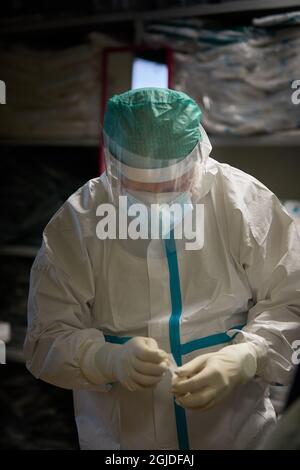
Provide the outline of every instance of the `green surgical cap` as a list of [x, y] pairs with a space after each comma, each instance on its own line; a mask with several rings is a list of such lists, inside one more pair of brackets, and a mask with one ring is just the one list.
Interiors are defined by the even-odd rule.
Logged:
[[114, 96], [109, 100], [104, 119], [104, 127], [105, 145], [116, 158], [130, 166], [142, 168], [153, 168], [161, 166], [168, 166], [186, 157], [194, 148], [201, 138], [199, 126], [201, 118], [201, 111], [196, 102], [184, 93], [170, 89], [152, 88], [144, 88], [130, 91]]

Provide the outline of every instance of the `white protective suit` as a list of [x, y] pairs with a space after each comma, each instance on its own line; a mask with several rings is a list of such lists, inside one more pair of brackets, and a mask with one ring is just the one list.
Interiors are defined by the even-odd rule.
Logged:
[[[178, 240], [169, 242], [165, 256], [155, 256], [152, 241], [141, 256], [119, 240], [99, 240], [95, 235], [97, 205], [108, 201], [105, 175], [88, 182], [67, 200], [45, 229], [43, 243], [32, 268], [29, 304], [29, 324], [25, 347], [28, 368], [35, 376], [60, 387], [73, 389], [76, 420], [82, 449], [254, 449], [275, 421], [275, 413], [268, 395], [269, 383], [288, 384], [293, 377], [292, 342], [300, 337], [299, 319], [300, 311], [300, 239], [292, 219], [282, 207], [277, 198], [261, 183], [248, 174], [208, 157], [199, 195], [199, 202], [204, 204], [204, 247], [195, 251], [177, 250]], [[169, 381], [163, 379], [155, 389], [131, 392], [116, 384], [91, 384], [81, 370], [80, 363], [82, 352], [88, 346], [97, 349], [107, 341], [121, 343], [134, 336], [148, 336], [154, 338], [161, 349], [172, 353], [178, 365], [184, 364], [198, 355], [219, 350], [231, 342], [264, 341], [268, 347], [268, 357], [261, 374], [244, 385], [238, 385], [224, 401], [208, 411], [186, 410], [174, 403]]]

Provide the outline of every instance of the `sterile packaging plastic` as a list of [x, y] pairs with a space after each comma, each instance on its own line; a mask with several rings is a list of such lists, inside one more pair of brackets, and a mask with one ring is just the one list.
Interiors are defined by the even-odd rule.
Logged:
[[[189, 94], [203, 107], [203, 124], [208, 132], [218, 134], [229, 134], [242, 135], [279, 132], [300, 128], [299, 107], [292, 100], [293, 93], [292, 82], [300, 77], [299, 49], [300, 45], [300, 28], [297, 24], [299, 15], [295, 15], [287, 18], [268, 17], [265, 22], [256, 20], [257, 26], [235, 27], [231, 29], [209, 28], [200, 21], [178, 20], [149, 25], [144, 39], [150, 43], [156, 42], [167, 44], [175, 50], [175, 66], [174, 87]], [[267, 28], [269, 23], [276, 23], [277, 27]]]
[[104, 47], [120, 46], [120, 43], [107, 36], [91, 32], [88, 43], [61, 50], [35, 50], [19, 45], [13, 46], [7, 50], [0, 50], [1, 78], [6, 84], [6, 105], [0, 107], [0, 138], [56, 139], [73, 138], [99, 138], [99, 130], [101, 110], [101, 54]]

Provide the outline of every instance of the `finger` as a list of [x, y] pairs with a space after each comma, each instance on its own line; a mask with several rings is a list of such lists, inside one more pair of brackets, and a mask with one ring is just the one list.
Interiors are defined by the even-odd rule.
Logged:
[[202, 409], [210, 404], [211, 401], [215, 399], [216, 395], [216, 391], [208, 388], [207, 389], [190, 394], [187, 394], [183, 396], [176, 398], [176, 403], [185, 408], [192, 409]]
[[145, 375], [154, 376], [161, 376], [168, 369], [168, 365], [166, 361], [164, 361], [158, 364], [142, 361], [135, 357], [134, 357], [132, 361], [133, 368], [138, 372]]
[[182, 383], [183, 383], [187, 380], [184, 376], [183, 378], [176, 376], [173, 375], [172, 378], [171, 383], [170, 392], [176, 393], [177, 389], [177, 386]]
[[191, 376], [194, 375], [202, 370], [205, 365], [208, 358], [209, 354], [206, 354], [195, 358], [184, 365], [180, 367], [177, 368], [176, 373], [179, 377], [187, 376]]
[[131, 379], [129, 378], [124, 382], [121, 384], [130, 391], [138, 391], [145, 390], [145, 387], [136, 383]]
[[145, 337], [145, 341], [144, 341], [147, 346], [151, 349], [159, 349], [157, 341], [153, 338]]
[[170, 391], [175, 394], [180, 394], [193, 393], [199, 391], [203, 388], [207, 387], [211, 382], [214, 378], [215, 374], [215, 370], [210, 368], [204, 368], [203, 371], [197, 374], [190, 378], [183, 380], [184, 379], [178, 380], [173, 382]]
[[129, 379], [124, 383], [123, 382], [123, 386], [129, 390], [130, 391], [143, 391], [151, 387], [147, 387], [137, 383], [133, 380]]
[[154, 338], [150, 338], [146, 337], [145, 340], [144, 344], [146, 345], [147, 349], [158, 351], [159, 351], [163, 358], [168, 358], [169, 360], [169, 355], [165, 351], [160, 348], [159, 347], [157, 342]]
[[188, 378], [184, 377], [186, 376], [180, 377], [177, 375], [176, 376], [176, 371], [174, 371], [174, 374], [172, 376], [172, 386], [178, 383], [180, 383]]
[[216, 399], [212, 399], [207, 405], [197, 408], [200, 411], [204, 411], [208, 410], [212, 408], [219, 403], [218, 402]]
[[154, 349], [150, 348], [147, 346], [137, 347], [135, 354], [136, 357], [142, 361], [159, 364], [160, 363], [165, 360], [169, 360], [168, 354], [164, 351], [160, 349]]
[[154, 376], [141, 374], [137, 372], [133, 369], [130, 374], [131, 380], [132, 380], [139, 385], [146, 387], [153, 386], [157, 384], [161, 379], [161, 376]]

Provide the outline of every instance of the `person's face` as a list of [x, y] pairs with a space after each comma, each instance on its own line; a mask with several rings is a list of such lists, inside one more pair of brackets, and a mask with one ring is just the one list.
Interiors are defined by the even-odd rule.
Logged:
[[157, 183], [149, 183], [133, 181], [126, 178], [122, 176], [122, 184], [124, 188], [135, 191], [148, 192], [156, 193], [175, 192], [184, 192], [189, 190], [191, 186], [192, 177], [193, 177], [194, 170], [190, 170], [175, 181], [174, 180]]

